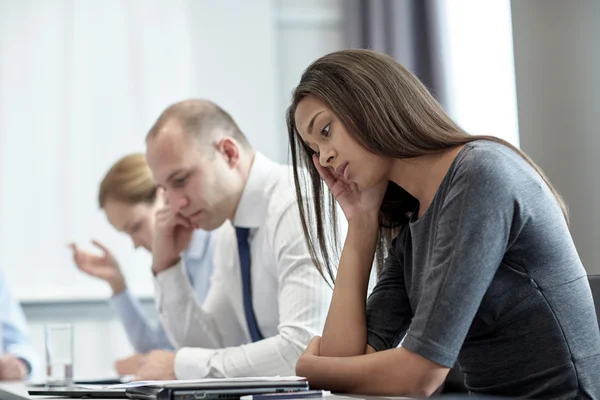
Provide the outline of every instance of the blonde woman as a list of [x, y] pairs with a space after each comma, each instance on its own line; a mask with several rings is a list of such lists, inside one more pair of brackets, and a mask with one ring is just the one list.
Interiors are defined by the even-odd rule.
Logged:
[[[155, 215], [160, 206], [154, 181], [143, 154], [130, 154], [120, 159], [107, 173], [101, 183], [99, 193], [99, 203], [111, 225], [117, 230], [130, 236], [135, 248], [142, 247], [151, 252], [154, 233]], [[93, 243], [100, 251], [100, 255], [84, 251], [75, 244], [71, 244], [75, 263], [81, 271], [103, 280], [109, 284], [113, 293], [110, 302], [124, 326], [130, 341], [137, 353], [116, 363], [117, 372], [122, 375], [136, 374], [141, 355], [155, 349], [173, 350], [172, 345], [161, 325], [153, 326], [143, 312], [139, 302], [129, 291], [123, 274], [117, 261], [109, 249], [95, 239]], [[201, 230], [196, 230], [182, 256], [190, 283], [194, 288], [198, 302], [203, 303], [209, 288], [209, 281], [213, 270], [212, 251], [214, 234]]]

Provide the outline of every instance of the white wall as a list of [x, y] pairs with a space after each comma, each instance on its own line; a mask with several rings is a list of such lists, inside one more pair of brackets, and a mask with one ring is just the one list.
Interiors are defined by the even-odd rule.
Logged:
[[281, 132], [280, 139], [280, 145], [286, 156], [286, 162], [290, 164], [285, 112], [290, 102], [292, 91], [298, 84], [302, 73], [311, 62], [328, 53], [344, 48], [342, 0], [276, 0], [275, 5], [275, 17], [277, 29], [278, 90], [277, 116], [278, 132]]
[[71, 241], [88, 244], [91, 238], [97, 238], [112, 249], [121, 263], [133, 291], [146, 296], [152, 293], [148, 254], [143, 251], [132, 252], [130, 240], [112, 229], [97, 205], [98, 184], [108, 167], [126, 153], [144, 150], [144, 136], [161, 111], [171, 103], [188, 97], [204, 97], [214, 100], [232, 114], [256, 148], [272, 158], [282, 161], [286, 158], [276, 126], [277, 98], [274, 6], [271, 0], [242, 1], [238, 0], [139, 0], [101, 1], [28, 0], [20, 1], [0, 0], [0, 264], [17, 298], [26, 301], [100, 299], [108, 294], [106, 287], [75, 270], [67, 244]]
[[[287, 1], [283, 0], [253, 2], [230, 0], [223, 4], [219, 1], [192, 1], [192, 7], [203, 8], [193, 11], [196, 19], [194, 38], [200, 41], [200, 45], [213, 51], [195, 52], [186, 70], [200, 71], [206, 75], [202, 78], [188, 73], [191, 87], [200, 87], [194, 94], [211, 98], [226, 105], [248, 134], [256, 147], [270, 156], [283, 162], [288, 160], [287, 134], [284, 119], [284, 111], [289, 102], [291, 91], [298, 82], [302, 71], [312, 61], [323, 54], [342, 48], [342, 13], [340, 0]], [[60, 322], [75, 322], [75, 355], [74, 372], [77, 377], [111, 376], [114, 359], [130, 354], [132, 350], [120, 325], [104, 301], [76, 301], [78, 296], [71, 296], [71, 301], [46, 303], [48, 296], [28, 296], [21, 285], [19, 295], [26, 300], [24, 306], [32, 331], [33, 343], [39, 354], [43, 355], [43, 328], [45, 323]], [[165, 104], [155, 99], [151, 105], [145, 105], [140, 130], [132, 139], [136, 144]], [[93, 285], [93, 296], [88, 293], [87, 297], [104, 298], [108, 293], [102, 283], [90, 280], [86, 284], [88, 289]], [[155, 84], [157, 80], [165, 79], [160, 70], [143, 71], [145, 84]], [[88, 192], [92, 208], [97, 182], [92, 180], [79, 190]], [[222, 68], [236, 71], [227, 76], [231, 79], [225, 89], [214, 76], [222, 76]], [[128, 241], [122, 237], [115, 237], [114, 243], [123, 242], [122, 253], [125, 260], [131, 252]], [[143, 280], [147, 271], [141, 260], [138, 274], [130, 274], [130, 281]], [[148, 315], [156, 316], [151, 302], [144, 302]], [[263, 101], [264, 97], [256, 86], [261, 85], [261, 90], [272, 94], [272, 100]], [[186, 93], [174, 91], [170, 96], [173, 102]], [[61, 274], [74, 266], [66, 259]], [[155, 32], [153, 37], [162, 43], [161, 32]], [[158, 61], [148, 54], [146, 64]], [[104, 171], [104, 167], [95, 171], [98, 178]], [[257, 72], [259, 62], [263, 63], [264, 70]], [[57, 292], [56, 286], [49, 286], [53, 294]], [[107, 226], [100, 234], [111, 233]], [[143, 289], [138, 286], [137, 293], [145, 294]], [[0, 15], [5, 4], [0, 0]], [[139, 90], [150, 91], [146, 86], [140, 86]], [[43, 379], [43, 370], [36, 378]], [[243, 74], [259, 74], [254, 77]], [[86, 279], [80, 276], [75, 279]]]
[[438, 28], [436, 37], [441, 53], [439, 60], [443, 67], [445, 100], [447, 104], [446, 110], [459, 125], [472, 135], [492, 135], [506, 140], [514, 145], [519, 147], [519, 136], [516, 95], [511, 17], [511, 5], [509, 0], [482, 1], [478, 0], [437, 0], [438, 12], [436, 13]]
[[598, 118], [600, 114], [600, 81], [598, 73], [600, 69], [600, 3], [596, 0], [530, 0], [526, 1], [512, 0], [513, 29], [521, 148], [531, 156], [543, 169], [564, 197], [570, 210], [572, 234], [579, 253], [588, 273], [600, 273], [600, 256], [597, 249], [600, 244], [600, 214], [597, 207], [600, 202], [600, 181], [598, 175], [600, 168], [600, 140]]

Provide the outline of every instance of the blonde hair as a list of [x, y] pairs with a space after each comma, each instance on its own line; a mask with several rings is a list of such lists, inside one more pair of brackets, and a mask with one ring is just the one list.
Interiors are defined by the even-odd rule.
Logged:
[[147, 164], [143, 153], [135, 153], [123, 157], [114, 164], [105, 175], [100, 185], [98, 199], [100, 208], [104, 208], [108, 198], [128, 204], [149, 203], [154, 203], [156, 196], [156, 186], [153, 179], [152, 173]]

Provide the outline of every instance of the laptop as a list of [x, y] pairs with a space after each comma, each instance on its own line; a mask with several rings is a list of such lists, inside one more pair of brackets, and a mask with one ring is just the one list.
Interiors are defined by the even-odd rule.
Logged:
[[276, 393], [286, 393], [302, 391], [306, 391], [310, 388], [307, 381], [303, 379], [299, 380], [232, 380], [225, 379], [221, 380], [212, 380], [205, 382], [184, 382], [127, 387], [126, 394], [129, 398], [139, 400], [238, 400], [241, 396], [257, 394]]

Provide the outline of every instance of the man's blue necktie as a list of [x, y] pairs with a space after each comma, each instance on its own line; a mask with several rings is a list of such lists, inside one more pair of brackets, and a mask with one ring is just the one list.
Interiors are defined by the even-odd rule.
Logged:
[[241, 269], [242, 284], [243, 294], [244, 310], [249, 332], [253, 342], [255, 342], [263, 339], [263, 337], [258, 326], [253, 309], [252, 300], [251, 264], [251, 258], [248, 238], [249, 234], [249, 228], [242, 228], [236, 227], [236, 232]]

